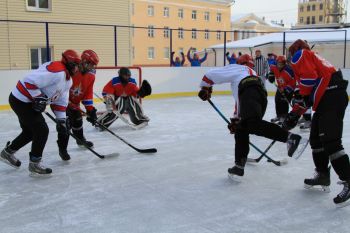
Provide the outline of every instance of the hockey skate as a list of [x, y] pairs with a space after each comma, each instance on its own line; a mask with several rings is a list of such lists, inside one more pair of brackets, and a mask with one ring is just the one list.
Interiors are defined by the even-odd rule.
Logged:
[[84, 138], [79, 138], [79, 140], [76, 140], [77, 145], [82, 148], [85, 148], [85, 146], [91, 148], [93, 148], [94, 144], [90, 141], [88, 141]]
[[19, 168], [21, 165], [21, 161], [17, 159], [14, 155], [16, 151], [12, 150], [9, 148], [10, 142], [7, 142], [6, 147], [1, 151], [0, 158], [1, 161], [8, 164], [9, 165], [15, 168]]
[[244, 167], [236, 165], [233, 167], [228, 169], [228, 177], [232, 180], [236, 182], [242, 182], [242, 178], [244, 174]]
[[50, 168], [45, 168], [45, 167], [41, 165], [41, 161], [36, 162], [30, 161], [29, 164], [28, 168], [30, 173], [30, 176], [37, 177], [43, 176], [47, 176], [51, 174], [52, 173], [52, 169]]
[[308, 144], [309, 140], [305, 139], [303, 139], [300, 135], [294, 134], [290, 134], [288, 138], [287, 143], [288, 156], [297, 159], [300, 157], [305, 150]]
[[70, 156], [67, 151], [68, 140], [65, 142], [63, 142], [59, 140], [57, 140], [57, 142], [59, 150], [59, 155], [63, 161], [69, 161], [71, 157]]
[[341, 181], [337, 183], [343, 185], [344, 185], [343, 189], [333, 200], [337, 207], [344, 207], [350, 204], [350, 180], [346, 181]]
[[307, 189], [321, 191], [326, 192], [330, 192], [330, 182], [331, 184], [330, 177], [330, 167], [329, 167], [327, 172], [325, 173], [319, 172], [315, 169], [314, 177], [313, 178], [309, 178], [304, 180], [304, 188]]

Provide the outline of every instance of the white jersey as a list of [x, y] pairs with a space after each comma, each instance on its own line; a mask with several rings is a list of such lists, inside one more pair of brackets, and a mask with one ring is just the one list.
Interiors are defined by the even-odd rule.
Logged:
[[204, 76], [200, 85], [200, 87], [210, 87], [216, 84], [230, 83], [233, 96], [236, 102], [237, 114], [239, 114], [239, 104], [238, 87], [241, 81], [245, 78], [249, 76], [256, 76], [256, 72], [252, 69], [246, 66], [242, 65], [235, 64], [231, 64], [226, 66], [209, 70]]
[[69, 91], [72, 85], [72, 81], [69, 75], [66, 70], [65, 66], [60, 62], [47, 62], [42, 65], [36, 70], [35, 70], [30, 73], [17, 83], [17, 87], [13, 89], [12, 94], [18, 99], [23, 102], [27, 103], [31, 103], [34, 97], [37, 97], [41, 95], [45, 95], [49, 98], [49, 102], [51, 107], [57, 118], [66, 118], [66, 109], [68, 104], [69, 96]]

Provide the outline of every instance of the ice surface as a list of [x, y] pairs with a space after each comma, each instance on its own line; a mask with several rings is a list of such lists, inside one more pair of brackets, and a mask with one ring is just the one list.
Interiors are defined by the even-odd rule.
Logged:
[[[69, 151], [73, 160], [68, 164], [63, 163], [57, 153], [55, 126], [49, 119], [50, 135], [44, 154], [44, 164], [53, 168], [53, 177], [42, 179], [29, 177], [27, 168], [29, 145], [17, 152], [17, 157], [22, 160], [22, 168], [16, 170], [3, 163], [0, 164], [0, 231], [5, 233], [20, 232], [26, 233], [57, 232], [73, 233], [78, 232], [90, 233], [133, 232], [189, 233], [276, 232], [296, 232], [341, 233], [350, 232], [350, 206], [340, 209], [336, 208], [331, 199], [343, 188], [336, 184], [337, 178], [332, 170], [331, 193], [320, 193], [303, 189], [303, 179], [313, 174], [313, 166], [310, 147], [299, 160], [289, 159], [287, 166], [277, 167], [263, 159], [259, 164], [247, 165], [244, 178], [241, 183], [232, 182], [227, 176], [227, 169], [233, 165], [233, 136], [229, 134], [225, 123], [208, 103], [201, 101], [197, 98], [180, 98], [163, 100], [144, 100], [145, 113], [151, 118], [150, 126], [138, 131], [129, 128], [120, 122], [111, 126], [113, 131], [136, 146], [144, 148], [154, 147], [158, 148], [158, 153], [153, 155], [139, 154], [106, 132], [98, 132], [85, 121], [84, 125], [87, 138], [94, 141], [96, 151], [103, 153], [119, 152], [120, 156], [103, 160], [96, 157], [88, 151], [77, 148], [74, 141], [70, 140]], [[10, 112], [0, 112], [0, 143], [1, 147], [19, 133], [19, 127], [14, 114]], [[233, 108], [232, 96], [222, 96], [211, 99], [229, 118]], [[281, 143], [276, 143], [268, 154], [275, 159], [287, 158], [286, 146]], [[344, 146], [349, 151], [350, 134], [349, 116], [345, 115]], [[251, 141], [262, 149], [266, 148], [271, 141], [252, 135]], [[269, 98], [269, 106], [265, 118], [269, 119], [274, 117], [274, 109], [273, 98]], [[254, 158], [260, 155], [252, 148], [249, 156]]]

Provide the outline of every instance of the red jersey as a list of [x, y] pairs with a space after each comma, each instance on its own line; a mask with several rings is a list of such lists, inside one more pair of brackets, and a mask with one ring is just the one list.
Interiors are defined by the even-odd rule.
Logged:
[[89, 72], [85, 74], [83, 74], [79, 72], [72, 78], [73, 80], [73, 84], [70, 90], [69, 101], [69, 107], [73, 108], [74, 109], [79, 109], [80, 103], [81, 102], [85, 107], [87, 111], [91, 111], [93, 108], [93, 87], [95, 79], [95, 72], [93, 71], [94, 72]]
[[313, 104], [313, 110], [315, 111], [323, 95], [327, 88], [333, 73], [336, 72], [336, 68], [323, 58], [314, 52], [309, 50], [298, 50], [294, 55], [292, 59], [292, 67], [294, 71], [297, 80], [299, 84], [300, 94], [304, 96], [309, 96]]
[[129, 78], [128, 83], [125, 85], [122, 84], [121, 79], [120, 77], [114, 77], [112, 80], [107, 83], [103, 89], [103, 91], [102, 95], [104, 96], [108, 94], [110, 94], [116, 96], [132, 96], [136, 97], [139, 90], [139, 89], [134, 78]]
[[282, 71], [279, 71], [279, 70], [276, 65], [271, 64], [270, 69], [274, 74], [276, 79], [278, 89], [282, 92], [285, 91], [289, 93], [293, 91], [295, 91], [294, 90], [296, 86], [296, 81], [294, 77], [294, 73], [290, 66], [285, 66]]

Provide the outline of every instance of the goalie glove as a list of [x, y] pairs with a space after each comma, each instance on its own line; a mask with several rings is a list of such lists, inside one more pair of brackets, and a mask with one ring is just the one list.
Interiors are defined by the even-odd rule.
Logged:
[[151, 95], [152, 91], [152, 90], [151, 86], [147, 80], [143, 80], [142, 84], [137, 94], [138, 96], [139, 97], [144, 98], [146, 96]]
[[115, 108], [115, 104], [114, 95], [109, 94], [104, 97], [105, 101], [106, 107], [107, 112], [113, 112], [114, 108]]
[[205, 87], [201, 87], [201, 89], [198, 94], [198, 97], [204, 101], [206, 101], [211, 98], [212, 91], [212, 87], [207, 87], [203, 86]]

